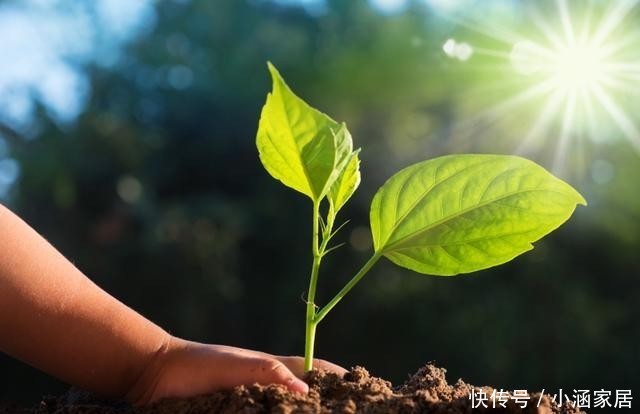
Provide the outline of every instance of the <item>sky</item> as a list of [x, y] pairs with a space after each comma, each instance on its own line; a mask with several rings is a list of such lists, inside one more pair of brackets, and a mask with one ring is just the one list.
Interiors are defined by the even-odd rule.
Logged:
[[[41, 103], [55, 120], [63, 124], [71, 122], [82, 112], [89, 94], [88, 80], [79, 65], [91, 62], [100, 65], [112, 65], [117, 61], [120, 49], [126, 42], [141, 32], [153, 27], [155, 17], [152, 2], [148, 0], [99, 0], [92, 2], [61, 3], [57, 1], [35, 0], [10, 1], [0, 4], [0, 113], [0, 121], [28, 137], [33, 133], [32, 123], [36, 100]], [[7, 143], [0, 134], [0, 199], [5, 198], [9, 189], [20, 175], [20, 165], [8, 155]]]
[[0, 59], [0, 119], [19, 129], [30, 121], [35, 99], [40, 100], [59, 122], [71, 122], [82, 110], [89, 91], [86, 77], [76, 66], [90, 61], [106, 65], [113, 64], [117, 57], [119, 47], [142, 30], [152, 25], [154, 19], [152, 3], [148, 0], [129, 1], [125, 0], [99, 0], [92, 3], [86, 2], [68, 3], [63, 6], [57, 1], [29, 0], [21, 2], [11, 1], [0, 4], [0, 50], [4, 51]]

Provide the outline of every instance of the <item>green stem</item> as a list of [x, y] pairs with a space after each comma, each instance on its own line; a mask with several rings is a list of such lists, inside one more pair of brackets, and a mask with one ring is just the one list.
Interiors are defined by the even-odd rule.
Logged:
[[332, 300], [328, 303], [315, 315], [314, 324], [317, 325], [333, 308], [364, 276], [379, 259], [382, 256], [376, 252], [364, 265], [352, 279], [336, 294]]
[[313, 366], [313, 360], [315, 337], [317, 323], [315, 321], [315, 300], [316, 288], [320, 264], [322, 256], [319, 246], [319, 201], [315, 201], [313, 207], [313, 235], [312, 244], [313, 260], [307, 301], [306, 314], [305, 347], [305, 355], [304, 368], [305, 372], [310, 371]]

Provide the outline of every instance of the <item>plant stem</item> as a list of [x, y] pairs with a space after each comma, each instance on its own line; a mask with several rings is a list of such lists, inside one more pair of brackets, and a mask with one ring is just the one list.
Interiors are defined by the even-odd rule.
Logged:
[[313, 358], [314, 352], [315, 336], [317, 324], [313, 322], [307, 322], [306, 326], [305, 345], [304, 372], [312, 371], [313, 367]]
[[313, 260], [307, 301], [306, 314], [305, 345], [305, 352], [304, 371], [306, 372], [311, 370], [313, 366], [313, 360], [315, 337], [317, 323], [315, 321], [315, 295], [320, 263], [322, 258], [322, 253], [319, 247], [319, 201], [314, 201], [313, 210], [313, 233], [312, 244]]
[[379, 259], [382, 256], [376, 252], [363, 266], [353, 278], [335, 295], [333, 299], [328, 303], [319, 311], [315, 315], [314, 324], [317, 325], [333, 308], [364, 276]]

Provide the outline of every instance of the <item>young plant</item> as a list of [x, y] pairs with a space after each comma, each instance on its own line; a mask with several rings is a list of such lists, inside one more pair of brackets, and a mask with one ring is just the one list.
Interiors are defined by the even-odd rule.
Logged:
[[329, 242], [341, 228], [334, 229], [336, 215], [354, 193], [360, 182], [358, 150], [354, 150], [351, 136], [344, 123], [339, 123], [307, 104], [293, 93], [273, 65], [268, 63], [273, 82], [273, 90], [268, 95], [261, 114], [256, 140], [261, 162], [270, 174], [285, 185], [308, 196], [312, 202], [312, 262], [306, 308], [305, 357], [305, 372], [312, 369], [316, 328], [341, 299], [357, 284], [380, 258], [385, 257], [397, 265], [428, 275], [449, 276], [472, 272], [505, 263], [533, 248], [532, 244], [558, 227], [570, 217], [578, 204], [586, 205], [584, 198], [572, 187], [533, 162], [516, 156], [479, 154], [452, 155], [421, 162], [408, 167], [395, 174], [376, 192], [371, 205], [370, 219], [374, 250], [371, 257], [344, 287], [322, 308], [316, 307], [315, 298], [321, 260], [336, 247], [329, 248]]

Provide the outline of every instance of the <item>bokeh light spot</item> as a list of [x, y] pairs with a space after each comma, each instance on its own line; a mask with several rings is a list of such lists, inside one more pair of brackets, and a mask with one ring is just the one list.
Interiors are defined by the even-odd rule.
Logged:
[[405, 8], [407, 4], [407, 0], [370, 0], [370, 4], [376, 9], [384, 13], [389, 14], [396, 13], [401, 11]]
[[459, 43], [454, 39], [450, 38], [445, 41], [442, 47], [443, 50], [446, 55], [451, 58], [457, 59], [461, 61], [465, 61], [469, 59], [473, 54], [473, 48], [467, 43], [463, 42]]
[[351, 246], [355, 249], [359, 251], [368, 251], [372, 245], [372, 241], [370, 232], [367, 227], [360, 226], [353, 229], [349, 237], [349, 242]]
[[132, 176], [124, 176], [119, 179], [117, 186], [117, 192], [122, 200], [128, 203], [135, 203], [139, 201], [142, 195], [143, 191], [143, 187], [139, 180]]
[[183, 65], [177, 65], [170, 68], [168, 72], [168, 81], [171, 86], [176, 89], [181, 90], [188, 88], [191, 84], [193, 79], [193, 74], [192, 70], [188, 67]]
[[10, 158], [0, 159], [0, 184], [9, 185], [13, 184], [17, 179], [19, 177], [20, 169], [18, 162], [14, 159]]
[[593, 161], [590, 168], [591, 176], [593, 180], [596, 184], [605, 185], [612, 181], [615, 176], [615, 169], [612, 163], [605, 160], [599, 159]]

